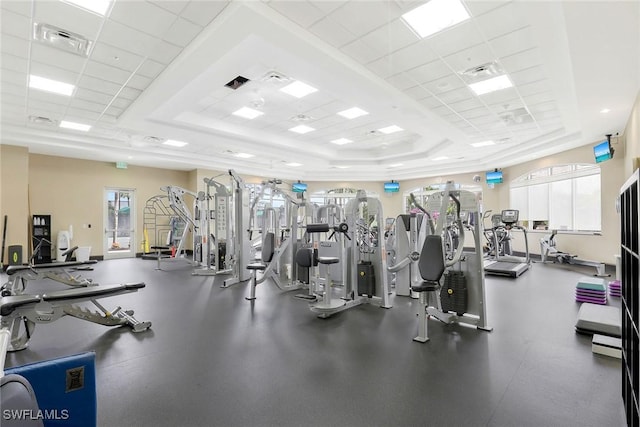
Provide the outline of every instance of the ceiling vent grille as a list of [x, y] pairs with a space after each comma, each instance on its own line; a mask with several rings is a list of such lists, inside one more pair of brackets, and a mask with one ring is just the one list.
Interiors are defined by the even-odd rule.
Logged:
[[156, 144], [160, 144], [164, 142], [165, 140], [166, 139], [154, 136], [146, 136], [142, 139], [146, 142]]
[[87, 57], [92, 44], [91, 41], [80, 35], [45, 23], [34, 23], [34, 39], [48, 45], [80, 56]]
[[504, 74], [504, 72], [497, 62], [493, 61], [475, 66], [467, 69], [458, 73], [469, 81], [473, 82], [483, 80], [500, 75]]
[[275, 84], [285, 83], [290, 81], [290, 78], [279, 72], [275, 71], [269, 71], [269, 72], [265, 74], [261, 80], [264, 82]]
[[32, 123], [42, 125], [51, 125], [49, 126], [57, 125], [57, 121], [47, 117], [30, 115], [32, 116], [29, 116], [29, 121]]
[[232, 90], [236, 90], [251, 80], [247, 78], [239, 75], [224, 85]]
[[510, 110], [504, 112], [499, 115], [500, 119], [508, 126], [516, 126], [533, 122], [533, 119], [526, 108], [518, 108]]

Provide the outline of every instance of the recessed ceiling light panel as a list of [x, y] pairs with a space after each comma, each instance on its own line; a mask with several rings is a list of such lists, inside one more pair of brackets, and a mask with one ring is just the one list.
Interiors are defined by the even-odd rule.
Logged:
[[332, 143], [338, 145], [343, 145], [354, 142], [352, 140], [345, 138], [340, 138], [330, 141]]
[[474, 92], [478, 96], [504, 89], [509, 88], [513, 86], [513, 84], [507, 75], [502, 75], [493, 78], [470, 84], [468, 85]]
[[295, 81], [280, 89], [281, 91], [286, 93], [297, 98], [301, 98], [312, 93], [317, 92], [317, 89], [300, 81]]
[[460, 0], [431, 0], [430, 1], [402, 15], [404, 22], [410, 26], [419, 37], [424, 38], [434, 34], [466, 20], [471, 17]]
[[336, 113], [348, 119], [352, 119], [369, 114], [369, 113], [357, 107], [354, 107], [349, 109]]
[[305, 134], [307, 133], [315, 130], [314, 128], [304, 125], [300, 125], [289, 129], [289, 131], [290, 131], [301, 134]]
[[286, 166], [293, 167], [298, 167], [303, 165], [300, 163], [295, 162], [291, 162], [289, 163], [285, 163]]
[[400, 126], [393, 125], [382, 128], [381, 128], [377, 130], [385, 134], [389, 134], [397, 132], [404, 130], [405, 129], [398, 127]]
[[59, 125], [60, 128], [63, 128], [75, 130], [87, 132], [91, 129], [91, 126], [89, 125], [74, 122], [66, 121], [61, 121]]
[[247, 107], [243, 107], [238, 110], [233, 112], [232, 114], [243, 118], [250, 119], [250, 120], [260, 116], [264, 114], [263, 112]]
[[484, 141], [470, 144], [472, 146], [477, 148], [478, 147], [484, 147], [488, 146], [495, 145], [495, 142], [492, 140], [486, 140], [488, 141]]
[[253, 154], [238, 152], [240, 153], [235, 153], [234, 156], [240, 158], [251, 158], [255, 156]]
[[108, 10], [112, 0], [61, 0], [64, 2], [90, 11], [98, 14], [102, 16], [105, 16]]
[[74, 85], [50, 79], [39, 76], [34, 75], [30, 75], [29, 80], [29, 87], [31, 88], [67, 96], [72, 96], [75, 89]]
[[183, 147], [189, 144], [187, 142], [169, 139], [162, 143], [165, 145], [175, 147]]

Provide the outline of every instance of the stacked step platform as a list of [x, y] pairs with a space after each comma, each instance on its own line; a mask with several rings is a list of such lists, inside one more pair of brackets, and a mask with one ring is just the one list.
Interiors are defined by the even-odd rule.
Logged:
[[581, 277], [576, 286], [576, 302], [582, 302], [605, 305], [607, 304], [607, 286], [605, 280], [597, 277]]

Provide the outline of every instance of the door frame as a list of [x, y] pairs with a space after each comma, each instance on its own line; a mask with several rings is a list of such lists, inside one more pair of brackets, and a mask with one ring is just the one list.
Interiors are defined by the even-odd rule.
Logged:
[[[105, 187], [103, 193], [103, 197], [102, 201], [103, 205], [103, 234], [102, 238], [103, 244], [103, 255], [104, 259], [132, 258], [136, 257], [136, 235], [135, 231], [136, 227], [136, 191], [134, 188], [112, 187]], [[109, 225], [108, 201], [107, 196], [109, 192], [126, 192], [130, 193], [130, 223], [129, 232], [130, 234], [129, 251], [109, 251], [110, 246], [109, 239], [107, 235], [110, 232]]]

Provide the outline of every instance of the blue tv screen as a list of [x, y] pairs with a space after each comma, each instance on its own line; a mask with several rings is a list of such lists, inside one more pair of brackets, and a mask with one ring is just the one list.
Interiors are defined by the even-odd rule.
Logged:
[[305, 192], [307, 189], [307, 184], [305, 183], [298, 182], [292, 184], [292, 191], [298, 193]]
[[489, 184], [493, 184], [502, 183], [503, 181], [503, 175], [502, 171], [488, 171], [490, 172], [486, 172], [486, 182]]
[[596, 164], [612, 158], [613, 156], [613, 150], [609, 142], [610, 141], [604, 141], [594, 146], [594, 153]]
[[385, 182], [384, 185], [384, 192], [398, 192], [400, 187], [398, 182], [397, 182], [391, 181], [393, 182]]

